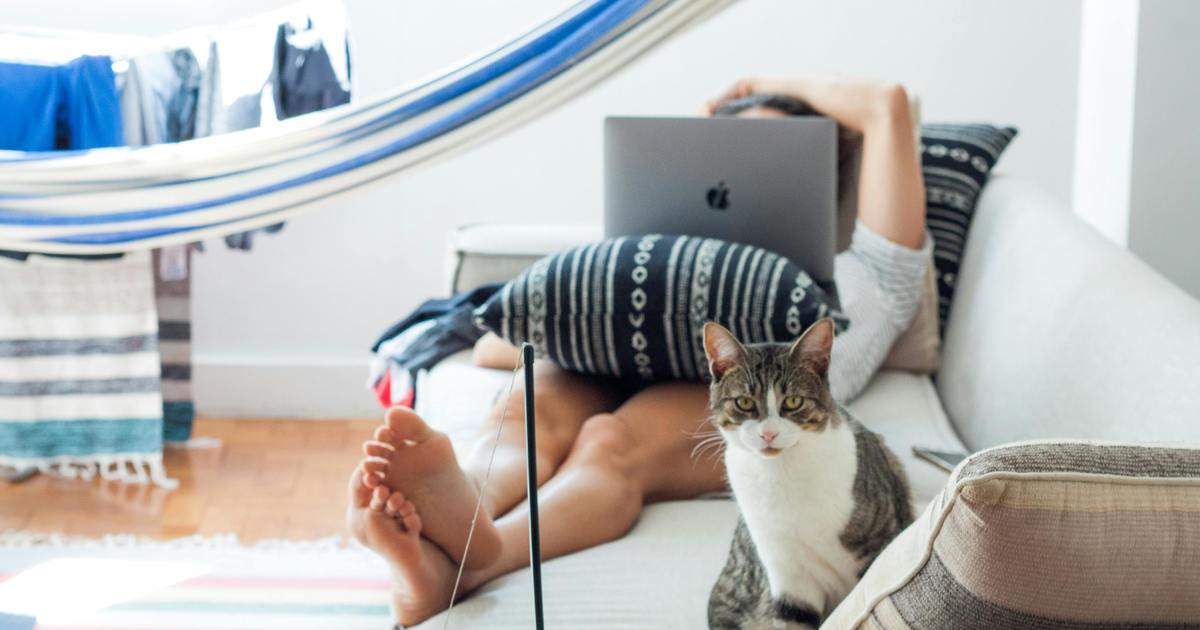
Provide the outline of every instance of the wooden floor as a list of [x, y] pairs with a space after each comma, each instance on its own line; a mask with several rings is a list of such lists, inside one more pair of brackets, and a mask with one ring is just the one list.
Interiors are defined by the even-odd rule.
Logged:
[[19, 484], [0, 483], [0, 529], [16, 529], [93, 536], [122, 532], [168, 539], [187, 535], [236, 533], [244, 543], [267, 538], [310, 539], [344, 534], [344, 513], [349, 472], [361, 457], [361, 442], [369, 437], [379, 421], [197, 420], [194, 435], [218, 438], [223, 444], [217, 449], [169, 449], [164, 456], [169, 476], [181, 482], [177, 490], [112, 482], [69, 480], [40, 475]]

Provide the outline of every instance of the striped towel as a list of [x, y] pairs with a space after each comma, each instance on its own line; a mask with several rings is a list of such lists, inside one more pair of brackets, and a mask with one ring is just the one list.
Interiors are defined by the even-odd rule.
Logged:
[[190, 336], [191, 304], [190, 295], [192, 246], [184, 245], [154, 251], [153, 256], [155, 301], [158, 313], [158, 337], [161, 365], [164, 428], [163, 437], [166, 442], [185, 442], [191, 437], [195, 414], [191, 386], [191, 357]]
[[155, 306], [149, 253], [137, 253], [116, 260], [86, 261], [33, 257], [24, 263], [0, 258], [0, 465], [88, 477], [97, 474], [104, 478], [171, 485], [162, 468], [163, 415]]

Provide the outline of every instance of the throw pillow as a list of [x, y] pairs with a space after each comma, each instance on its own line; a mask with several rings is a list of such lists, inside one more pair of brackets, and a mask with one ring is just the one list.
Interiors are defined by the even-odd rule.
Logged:
[[983, 628], [1191, 628], [1200, 615], [1200, 528], [1195, 525], [1200, 506], [1200, 449], [1130, 444], [1066, 441], [1019, 443], [986, 450], [959, 464], [939, 498], [880, 554], [859, 583], [827, 619], [824, 627], [883, 630], [948, 630], [967, 626]]
[[842, 329], [847, 324], [826, 294], [805, 272], [784, 257], [760, 248], [708, 238], [656, 234], [604, 240], [541, 258], [475, 312], [479, 323], [514, 344], [532, 342], [538, 354], [574, 372], [646, 381], [665, 380], [704, 380], [709, 375], [702, 340], [703, 323], [717, 320], [748, 343], [793, 339], [818, 319], [831, 315]]
[[984, 124], [924, 124], [921, 129], [921, 160], [927, 203], [927, 227], [934, 240], [934, 260], [938, 275], [937, 282], [939, 297], [939, 329], [944, 331], [955, 288], [955, 282], [977, 200], [990, 172], [1007, 146], [1016, 135], [1017, 129], [1010, 127], [1000, 128]]
[[937, 371], [941, 358], [941, 339], [939, 331], [938, 308], [937, 273], [932, 260], [930, 260], [922, 289], [921, 300], [909, 328], [897, 338], [882, 365], [883, 368], [897, 369], [926, 374], [931, 374]]

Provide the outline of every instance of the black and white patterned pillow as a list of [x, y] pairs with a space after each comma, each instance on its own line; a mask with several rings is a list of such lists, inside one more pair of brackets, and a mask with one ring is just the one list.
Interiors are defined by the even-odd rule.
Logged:
[[921, 129], [921, 147], [922, 169], [926, 195], [927, 227], [934, 240], [934, 263], [938, 274], [937, 283], [939, 302], [939, 328], [943, 333], [954, 293], [955, 283], [977, 201], [990, 172], [1007, 146], [1018, 133], [1013, 127], [1000, 128], [984, 124], [924, 124]]
[[830, 315], [844, 329], [846, 320], [810, 276], [783, 256], [755, 247], [708, 238], [656, 234], [608, 239], [542, 258], [508, 284], [476, 311], [477, 322], [516, 345], [529, 340], [540, 355], [571, 371], [643, 381], [708, 379], [708, 370], [702, 340], [704, 322], [718, 321], [747, 343], [792, 340], [816, 320]]

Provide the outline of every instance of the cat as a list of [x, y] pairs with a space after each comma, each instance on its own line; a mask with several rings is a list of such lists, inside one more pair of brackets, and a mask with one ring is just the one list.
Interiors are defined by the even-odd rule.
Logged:
[[818, 320], [793, 343], [741, 344], [728, 329], [710, 321], [704, 328], [704, 345], [711, 373], [710, 398], [711, 420], [724, 439], [727, 476], [741, 513], [726, 564], [710, 595], [707, 618], [712, 629], [775, 628], [815, 628], [847, 594], [882, 549], [913, 519], [910, 491], [903, 468], [878, 435], [868, 430], [833, 400], [827, 379], [835, 326], [831, 319]]

